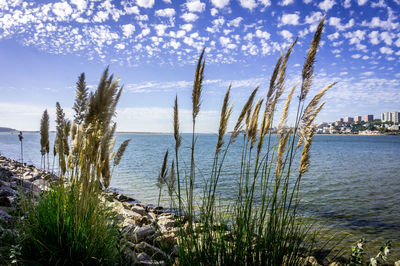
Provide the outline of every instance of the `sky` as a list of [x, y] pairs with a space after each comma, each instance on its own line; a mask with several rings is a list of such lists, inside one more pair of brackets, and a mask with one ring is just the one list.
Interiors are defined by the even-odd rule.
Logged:
[[104, 69], [108, 66], [113, 74], [119, 77], [123, 90], [115, 119], [119, 131], [172, 132], [172, 107], [177, 94], [180, 108], [181, 128], [183, 132], [191, 132], [191, 92], [196, 61], [201, 51], [205, 47], [205, 78], [201, 109], [197, 126], [198, 132], [216, 132], [218, 127], [219, 111], [226, 89], [232, 83], [233, 120], [238, 114], [242, 106], [255, 86], [260, 85], [259, 97], [265, 96], [269, 79], [276, 61], [281, 53], [295, 38], [299, 38], [289, 61], [286, 90], [300, 81], [302, 67], [315, 30], [322, 17], [326, 14], [326, 24], [318, 52], [311, 95], [334, 81], [339, 82], [325, 96], [326, 103], [317, 121], [334, 121], [341, 117], [372, 114], [379, 118], [383, 111], [400, 111], [400, 0], [212, 0], [125, 0], [121, 1], [103, 0], [62, 0], [44, 1], [0, 0], [0, 126], [24, 130], [38, 130], [41, 116], [45, 109], [49, 110], [52, 130], [55, 126], [55, 102], [60, 102], [68, 117], [73, 118], [72, 107], [75, 95], [76, 82], [80, 73], [85, 72], [89, 89], [94, 90]]

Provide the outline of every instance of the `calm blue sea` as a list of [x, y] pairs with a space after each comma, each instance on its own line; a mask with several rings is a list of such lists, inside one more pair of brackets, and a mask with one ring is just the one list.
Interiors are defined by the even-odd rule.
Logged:
[[[375, 249], [386, 240], [391, 239], [398, 244], [396, 254], [400, 253], [400, 137], [392, 136], [352, 136], [316, 135], [311, 150], [311, 165], [301, 184], [302, 202], [301, 210], [302, 214], [316, 220], [328, 234], [349, 234], [344, 243], [348, 246], [362, 236], [370, 240]], [[174, 154], [174, 143], [172, 135], [164, 134], [121, 134], [117, 134], [116, 148], [123, 141], [128, 138], [132, 139], [122, 160], [120, 165], [114, 172], [111, 186], [134, 198], [147, 203], [156, 203], [158, 194], [155, 184], [165, 151], [169, 148], [170, 154]], [[240, 138], [228, 154], [220, 184], [220, 197], [225, 198], [234, 198], [237, 181], [236, 172], [240, 164]], [[210, 134], [199, 134], [197, 140], [196, 155], [198, 178], [198, 187], [202, 188], [202, 182], [208, 177], [217, 136]], [[40, 137], [38, 133], [24, 133], [24, 161], [40, 166]], [[0, 154], [18, 160], [20, 156], [20, 145], [17, 134], [0, 133]], [[182, 158], [186, 158], [186, 164], [190, 165], [189, 156], [191, 135], [184, 135], [182, 146]], [[168, 204], [166, 192], [163, 204]]]

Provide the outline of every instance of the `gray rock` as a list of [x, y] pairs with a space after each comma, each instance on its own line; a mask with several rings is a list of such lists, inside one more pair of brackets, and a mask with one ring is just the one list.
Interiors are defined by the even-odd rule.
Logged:
[[305, 258], [304, 261], [304, 265], [307, 266], [320, 266], [320, 265], [315, 257], [311, 256], [309, 256]]
[[0, 210], [0, 221], [4, 222], [4, 223], [9, 221], [9, 220], [13, 217], [9, 215], [5, 210], [1, 209]]
[[162, 228], [165, 228], [167, 230], [173, 227], [175, 227], [175, 220], [168, 218], [170, 217], [161, 216], [159, 217], [158, 218], [157, 224]]
[[44, 191], [48, 191], [50, 190], [50, 186], [48, 182], [46, 180], [42, 179], [38, 179], [32, 182], [33, 187], [34, 186], [36, 186], [37, 190]]
[[15, 196], [16, 192], [12, 189], [9, 187], [7, 187], [3, 186], [5, 187], [0, 187], [0, 197], [5, 196]]
[[151, 255], [152, 258], [157, 260], [168, 259], [168, 255], [158, 248], [151, 245], [145, 242], [141, 242], [141, 243], [135, 245], [135, 248], [137, 252], [144, 252], [147, 254]]
[[137, 219], [141, 219], [142, 217], [143, 216], [133, 211], [125, 209], [124, 207], [123, 209], [119, 209], [118, 212], [124, 216], [124, 218]]
[[143, 216], [147, 215], [147, 213], [144, 207], [139, 206], [135, 205], [136, 206], [132, 206], [131, 209], [133, 211]]
[[400, 266], [400, 260], [399, 260], [395, 262], [394, 265], [395, 266]]
[[12, 201], [9, 197], [5, 196], [1, 196], [0, 199], [0, 206], [10, 207], [11, 205]]
[[140, 253], [137, 255], [137, 259], [142, 262], [143, 261], [151, 261], [151, 257], [147, 254], [145, 252], [141, 252], [143, 253]]
[[134, 231], [134, 239], [136, 243], [138, 243], [144, 240], [149, 236], [154, 234], [155, 232], [155, 231], [154, 227], [150, 225], [148, 225], [141, 227], [137, 227]]

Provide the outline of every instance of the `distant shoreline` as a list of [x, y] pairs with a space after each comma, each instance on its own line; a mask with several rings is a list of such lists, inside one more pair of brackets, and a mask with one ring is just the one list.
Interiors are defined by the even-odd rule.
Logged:
[[[331, 135], [336, 136], [400, 136], [400, 134], [350, 134], [352, 133], [346, 134], [333, 133], [335, 134], [328, 133], [330, 134], [324, 133], [316, 133], [315, 135], [323, 136], [327, 136]], [[144, 135], [171, 135], [174, 133], [170, 132], [147, 132], [127, 131], [118, 131], [115, 133], [119, 134], [123, 134]], [[20, 132], [19, 130], [15, 130], [13, 131], [4, 131], [0, 132], [0, 134], [16, 134]], [[219, 133], [213, 132], [208, 132], [206, 133], [196, 133], [196, 135], [215, 135]], [[39, 131], [22, 131], [22, 133], [39, 133]], [[180, 133], [183, 134], [193, 134], [189, 132], [187, 133]], [[50, 131], [50, 133], [57, 133], [54, 131]], [[271, 134], [276, 135], [276, 132]], [[231, 135], [231, 132], [227, 133]]]

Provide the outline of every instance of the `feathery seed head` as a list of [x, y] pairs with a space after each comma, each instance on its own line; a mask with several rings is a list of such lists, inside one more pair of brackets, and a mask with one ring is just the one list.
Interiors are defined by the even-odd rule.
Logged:
[[204, 76], [203, 71], [204, 73], [205, 61], [206, 60], [203, 60], [205, 50], [204, 48], [198, 60], [197, 66], [196, 68], [194, 82], [192, 94], [193, 111], [192, 115], [193, 121], [194, 121], [198, 114], [200, 110], [201, 100], [202, 85]]
[[314, 70], [315, 57], [318, 49], [318, 47], [323, 29], [324, 28], [325, 16], [324, 16], [320, 22], [315, 33], [311, 44], [307, 54], [306, 60], [303, 67], [302, 74], [302, 83], [301, 87], [300, 100], [304, 100], [310, 89], [311, 88]]

